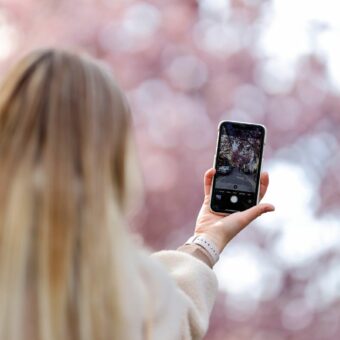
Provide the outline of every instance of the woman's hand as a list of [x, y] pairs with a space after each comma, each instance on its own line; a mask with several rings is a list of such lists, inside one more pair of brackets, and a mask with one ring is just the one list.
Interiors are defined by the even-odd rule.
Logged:
[[[195, 230], [195, 235], [204, 235], [216, 244], [216, 245], [221, 253], [228, 242], [232, 239], [243, 229], [256, 218], [267, 212], [274, 211], [274, 206], [266, 203], [257, 205], [244, 211], [223, 216], [213, 213], [210, 209], [210, 191], [214, 174], [216, 170], [213, 168], [207, 170], [204, 176], [204, 201], [197, 218]], [[267, 172], [262, 172], [260, 179], [260, 200], [263, 198], [267, 190], [269, 183], [269, 177]]]

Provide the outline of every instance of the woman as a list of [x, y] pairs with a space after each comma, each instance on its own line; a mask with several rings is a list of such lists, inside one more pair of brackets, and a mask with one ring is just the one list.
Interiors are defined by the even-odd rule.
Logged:
[[[206, 332], [210, 313], [215, 299], [217, 287], [215, 275], [211, 268], [226, 244], [244, 227], [261, 214], [274, 209], [270, 204], [261, 204], [244, 212], [224, 217], [213, 214], [209, 211], [210, 190], [214, 169], [208, 170], [204, 177], [205, 198], [196, 223], [195, 233], [205, 242], [210, 242], [211, 246], [197, 245], [197, 240], [176, 250], [159, 252], [150, 256], [132, 241], [123, 215], [128, 211], [129, 185], [134, 180], [127, 166], [133, 158], [131, 144], [131, 117], [124, 97], [104, 66], [87, 57], [56, 50], [42, 50], [29, 54], [18, 63], [5, 79], [0, 90], [0, 339], [12, 340], [23, 339], [45, 340], [66, 339], [96, 340], [119, 339], [201, 339]], [[264, 174], [261, 180], [261, 197], [265, 193], [268, 183], [268, 175]]]

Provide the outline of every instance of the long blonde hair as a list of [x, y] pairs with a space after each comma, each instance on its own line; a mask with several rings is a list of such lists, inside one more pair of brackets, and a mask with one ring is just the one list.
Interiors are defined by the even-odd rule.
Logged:
[[105, 67], [88, 57], [51, 49], [35, 51], [23, 58], [6, 77], [0, 89], [0, 339], [8, 340], [27, 339], [41, 340], [72, 339], [91, 340], [124, 339], [124, 318], [120, 293], [124, 272], [119, 263], [124, 252], [124, 221], [122, 215], [126, 197], [126, 149], [129, 136], [131, 116], [124, 97]]

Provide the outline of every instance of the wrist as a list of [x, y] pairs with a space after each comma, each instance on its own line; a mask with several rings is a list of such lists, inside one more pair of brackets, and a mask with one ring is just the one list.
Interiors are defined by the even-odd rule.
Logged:
[[214, 264], [215, 264], [212, 258], [208, 252], [202, 247], [196, 244], [185, 244], [176, 249], [178, 250], [189, 254], [197, 258], [206, 264], [211, 268], [213, 268]]
[[218, 261], [220, 252], [219, 252], [218, 248], [214, 242], [208, 237], [202, 234], [195, 234], [194, 236], [190, 237], [186, 243], [184, 244], [193, 244], [197, 245], [203, 249], [208, 255], [211, 259], [213, 265]]
[[227, 242], [226, 242], [218, 235], [211, 233], [207, 232], [201, 233], [196, 233], [195, 231], [194, 235], [197, 236], [201, 236], [213, 242], [215, 245], [219, 253], [220, 254], [224, 249]]

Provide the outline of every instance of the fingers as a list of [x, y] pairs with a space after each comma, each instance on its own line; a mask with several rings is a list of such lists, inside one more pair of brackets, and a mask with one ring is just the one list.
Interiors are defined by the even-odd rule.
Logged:
[[232, 214], [220, 221], [223, 223], [223, 220], [226, 219], [225, 221], [229, 226], [230, 236], [229, 234], [229, 239], [231, 239], [249, 224], [264, 213], [270, 212], [275, 210], [275, 207], [271, 204], [267, 203], [263, 203], [241, 212], [237, 212]]
[[259, 198], [261, 201], [266, 192], [269, 185], [269, 176], [268, 172], [262, 172], [260, 178], [260, 191]]
[[207, 170], [204, 175], [204, 192], [205, 196], [210, 194], [211, 184], [212, 186], [213, 177], [216, 171], [214, 168], [211, 168]]

